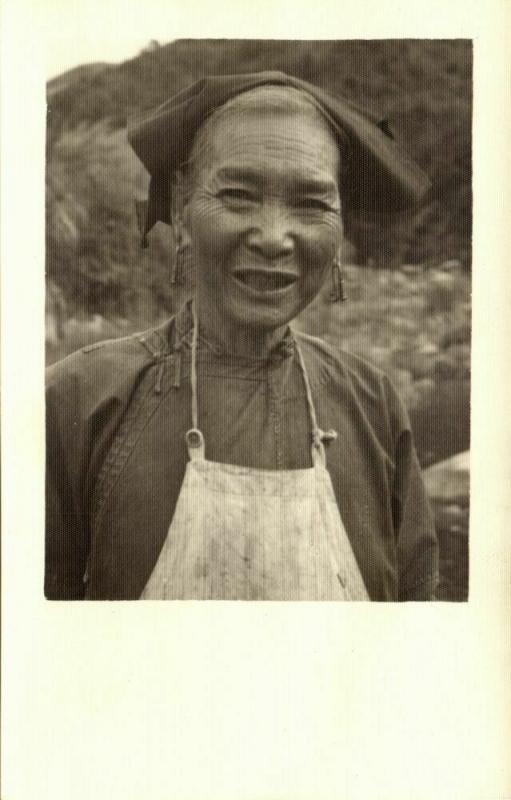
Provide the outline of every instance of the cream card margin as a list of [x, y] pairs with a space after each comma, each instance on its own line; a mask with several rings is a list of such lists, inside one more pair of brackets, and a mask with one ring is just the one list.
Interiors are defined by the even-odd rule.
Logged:
[[499, 2], [304, 2], [215, 3], [191, 0], [186, 3], [74, 2], [75, 36], [119, 37], [156, 9], [161, 20], [150, 37], [163, 42], [182, 36], [269, 38], [473, 38], [475, 47], [473, 427], [470, 602], [462, 605], [330, 605], [48, 603], [43, 600], [43, 460], [44, 87], [46, 53], [58, 31], [63, 0], [4, 0], [2, 15], [2, 187], [3, 639], [2, 656], [3, 796], [4, 800], [175, 799], [226, 800], [360, 798], [475, 800], [511, 797], [510, 750], [510, 585], [511, 447], [509, 361], [511, 334], [508, 308], [511, 292], [508, 233], [510, 214], [510, 2]]

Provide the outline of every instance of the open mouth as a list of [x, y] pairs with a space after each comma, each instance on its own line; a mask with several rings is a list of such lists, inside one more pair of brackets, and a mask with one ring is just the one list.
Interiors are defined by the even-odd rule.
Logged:
[[245, 286], [258, 291], [269, 292], [273, 292], [286, 289], [293, 285], [297, 279], [296, 275], [288, 272], [273, 270], [267, 270], [247, 269], [234, 272], [234, 276], [236, 280]]

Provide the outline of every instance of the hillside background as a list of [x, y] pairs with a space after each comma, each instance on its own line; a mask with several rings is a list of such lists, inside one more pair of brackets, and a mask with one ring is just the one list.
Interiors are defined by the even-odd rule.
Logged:
[[429, 175], [434, 186], [414, 216], [356, 221], [345, 249], [348, 303], [332, 308], [324, 293], [296, 324], [372, 360], [388, 373], [401, 392], [411, 415], [419, 454], [435, 509], [442, 548], [442, 598], [465, 599], [467, 591], [468, 475], [465, 454], [469, 447], [470, 345], [472, 48], [467, 40], [389, 40], [335, 42], [228, 40], [182, 40], [163, 45], [153, 41], [136, 57], [118, 65], [99, 63], [76, 68], [47, 83], [47, 359], [49, 363], [92, 341], [124, 335], [152, 324], [172, 313], [184, 297], [173, 294], [168, 286], [172, 243], [168, 228], [157, 225], [148, 250], [141, 250], [133, 200], [145, 198], [149, 178], [127, 145], [125, 126], [128, 115], [158, 104], [203, 75], [280, 69], [352, 99], [360, 105], [386, 116], [397, 140]]

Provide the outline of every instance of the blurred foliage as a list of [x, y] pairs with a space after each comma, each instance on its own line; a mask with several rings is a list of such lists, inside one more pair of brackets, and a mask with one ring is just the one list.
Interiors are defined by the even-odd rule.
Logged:
[[77, 68], [48, 83], [47, 194], [47, 271], [52, 282], [62, 291], [69, 308], [94, 313], [132, 316], [150, 310], [170, 310], [174, 305], [168, 289], [168, 266], [172, 246], [169, 232], [160, 224], [152, 235], [150, 253], [140, 251], [133, 201], [146, 195], [147, 175], [129, 148], [123, 131], [128, 115], [157, 104], [203, 75], [277, 68], [313, 82], [387, 116], [397, 139], [433, 180], [433, 187], [423, 206], [413, 216], [358, 221], [351, 233], [352, 257], [359, 264], [396, 267], [403, 263], [434, 265], [455, 258], [468, 270], [471, 258], [471, 87], [472, 47], [468, 40], [298, 41], [248, 40], [182, 40], [162, 46], [153, 41], [137, 57], [118, 65], [94, 64]]
[[113, 130], [106, 121], [89, 126], [82, 124], [72, 130], [64, 130], [50, 148], [47, 166], [47, 221], [46, 230], [47, 274], [50, 286], [58, 289], [71, 313], [79, 309], [85, 312], [131, 316], [145, 309], [157, 313], [162, 308], [172, 308], [168, 277], [169, 265], [169, 232], [163, 229], [153, 237], [151, 255], [140, 249], [140, 239], [133, 215], [133, 197], [145, 197], [148, 180], [145, 170], [128, 146], [124, 130]]

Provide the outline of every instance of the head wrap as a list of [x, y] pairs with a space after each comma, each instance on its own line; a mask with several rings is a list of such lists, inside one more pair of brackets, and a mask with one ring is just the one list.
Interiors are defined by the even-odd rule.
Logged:
[[187, 163], [196, 133], [209, 116], [234, 96], [257, 87], [270, 84], [294, 87], [311, 96], [320, 111], [329, 121], [333, 133], [343, 152], [347, 140], [349, 148], [349, 164], [343, 183], [343, 198], [353, 213], [367, 213], [402, 211], [417, 203], [430, 186], [429, 179], [394, 142], [386, 120], [357, 108], [352, 102], [340, 97], [335, 97], [312, 84], [278, 71], [263, 71], [258, 73], [205, 77], [172, 97], [154, 110], [144, 112], [131, 121], [128, 127], [128, 139], [135, 152], [150, 174], [149, 197], [147, 203], [138, 204], [137, 212], [145, 243], [147, 234], [158, 220], [170, 224], [172, 174]]

